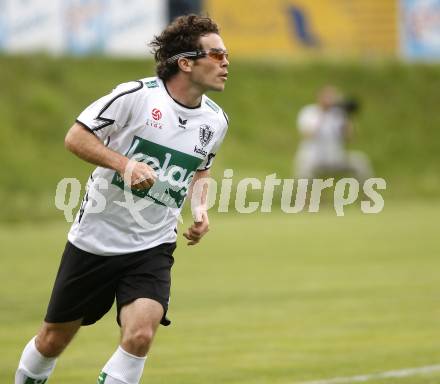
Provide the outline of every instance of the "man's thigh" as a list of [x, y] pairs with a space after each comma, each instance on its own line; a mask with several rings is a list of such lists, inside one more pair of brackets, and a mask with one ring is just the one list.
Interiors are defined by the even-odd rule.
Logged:
[[161, 322], [164, 325], [169, 325], [170, 321], [165, 317], [168, 307], [171, 284], [171, 269], [174, 262], [173, 253], [176, 247], [175, 243], [165, 243], [153, 248], [128, 256], [124, 260], [124, 272], [117, 282], [116, 295], [118, 317], [118, 321], [122, 326], [121, 315], [122, 308], [125, 308], [138, 299], [149, 299], [161, 305], [163, 310], [163, 316]]
[[122, 332], [129, 330], [137, 329], [145, 327], [152, 327], [154, 330], [159, 325], [164, 313], [163, 306], [155, 300], [146, 298], [139, 298], [121, 308], [120, 317]]
[[79, 249], [72, 244], [68, 242], [64, 251], [52, 292], [45, 319], [46, 323], [63, 323], [82, 319], [82, 325], [93, 324], [109, 311], [114, 301], [119, 269], [119, 257], [98, 256]]

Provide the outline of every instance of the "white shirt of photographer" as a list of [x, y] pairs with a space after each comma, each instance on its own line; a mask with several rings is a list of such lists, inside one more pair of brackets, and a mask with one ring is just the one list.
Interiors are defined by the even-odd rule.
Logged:
[[313, 170], [322, 167], [334, 168], [343, 167], [346, 162], [346, 157], [344, 131], [346, 122], [345, 114], [339, 108], [333, 108], [326, 111], [321, 108], [317, 105], [313, 104], [304, 107], [299, 113], [297, 123], [298, 129], [303, 138], [299, 146], [296, 158], [297, 176], [307, 178], [313, 176]]

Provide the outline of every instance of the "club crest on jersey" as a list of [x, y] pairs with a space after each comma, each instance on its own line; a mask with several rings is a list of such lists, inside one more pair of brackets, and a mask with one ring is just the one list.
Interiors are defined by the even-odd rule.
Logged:
[[199, 135], [200, 142], [204, 148], [205, 147], [209, 144], [209, 143], [213, 137], [214, 133], [210, 126], [206, 124], [204, 124], [200, 126]]

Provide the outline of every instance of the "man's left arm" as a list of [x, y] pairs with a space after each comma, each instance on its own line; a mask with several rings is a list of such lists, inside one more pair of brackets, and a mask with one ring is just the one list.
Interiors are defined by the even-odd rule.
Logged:
[[191, 183], [188, 196], [191, 206], [192, 215], [193, 215], [194, 222], [183, 235], [183, 236], [190, 241], [186, 245], [196, 245], [201, 239], [209, 230], [209, 222], [207, 210], [207, 204], [208, 184], [201, 181], [197, 183], [201, 179], [210, 177], [210, 173], [209, 168], [205, 170], [197, 171], [194, 176]]

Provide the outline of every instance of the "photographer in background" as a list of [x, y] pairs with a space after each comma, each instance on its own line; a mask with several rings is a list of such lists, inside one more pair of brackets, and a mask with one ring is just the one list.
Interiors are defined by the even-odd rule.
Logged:
[[373, 175], [368, 157], [364, 153], [357, 151], [346, 151], [346, 144], [352, 136], [353, 128], [349, 117], [358, 110], [359, 106], [355, 100], [344, 100], [338, 90], [332, 86], [326, 86], [318, 92], [317, 104], [307, 105], [300, 110], [298, 117], [297, 125], [302, 138], [296, 155], [295, 162], [296, 178], [312, 179], [316, 177], [331, 176], [342, 174], [355, 177], [361, 183]]

